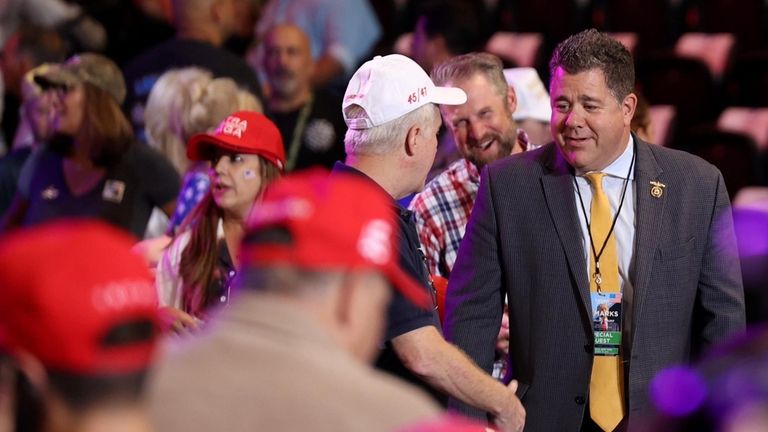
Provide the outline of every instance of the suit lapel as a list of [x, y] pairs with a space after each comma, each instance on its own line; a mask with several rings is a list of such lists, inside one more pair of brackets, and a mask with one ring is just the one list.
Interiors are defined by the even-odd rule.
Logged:
[[574, 196], [574, 181], [567, 164], [553, 145], [550, 150], [548, 166], [550, 171], [541, 178], [545, 200], [567, 259], [571, 273], [575, 279], [576, 287], [583, 306], [582, 310], [587, 320], [591, 320], [588, 277], [584, 252], [583, 240], [580, 235], [579, 222]]
[[637, 163], [635, 173], [636, 182], [635, 186], [636, 208], [635, 222], [636, 226], [635, 251], [635, 270], [632, 276], [634, 301], [633, 322], [635, 328], [645, 295], [648, 290], [648, 282], [653, 269], [654, 254], [658, 246], [660, 232], [658, 224], [662, 217], [667, 194], [663, 194], [657, 198], [651, 195], [652, 182], [660, 181], [659, 177], [662, 173], [662, 169], [658, 165], [649, 144], [643, 142], [634, 137], [637, 142]]

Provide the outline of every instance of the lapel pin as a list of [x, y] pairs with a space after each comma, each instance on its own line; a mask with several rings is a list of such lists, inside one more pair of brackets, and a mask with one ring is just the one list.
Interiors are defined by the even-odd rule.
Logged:
[[656, 181], [649, 181], [652, 186], [650, 190], [650, 194], [655, 198], [660, 198], [663, 194], [664, 189], [666, 185], [660, 182]]

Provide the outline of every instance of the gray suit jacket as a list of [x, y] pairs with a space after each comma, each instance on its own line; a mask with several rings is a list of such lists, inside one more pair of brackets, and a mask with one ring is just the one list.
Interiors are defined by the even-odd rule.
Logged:
[[[538, 150], [506, 158], [484, 169], [479, 191], [447, 290], [445, 335], [486, 370], [491, 371], [496, 336], [499, 329], [504, 293], [508, 293], [510, 326], [510, 364], [513, 377], [520, 382], [518, 393], [527, 412], [526, 431], [579, 431], [583, 415], [589, 415], [587, 399], [592, 365], [594, 339], [591, 324], [588, 278], [571, 170], [553, 143]], [[624, 317], [631, 322], [631, 334], [624, 337], [625, 389], [630, 429], [652, 409], [647, 395], [649, 382], [658, 371], [670, 365], [687, 361], [698, 351], [745, 328], [744, 298], [729, 201], [721, 174], [715, 167], [689, 154], [641, 142], [637, 138], [635, 178], [635, 249], [630, 277], [634, 287], [627, 300], [631, 306]], [[650, 195], [651, 180], [666, 184], [662, 197], [655, 198]], [[484, 415], [452, 400], [452, 405], [473, 416]]]

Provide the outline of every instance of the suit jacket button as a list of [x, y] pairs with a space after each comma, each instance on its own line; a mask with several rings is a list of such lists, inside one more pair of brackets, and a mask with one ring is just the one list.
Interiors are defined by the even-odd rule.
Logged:
[[584, 348], [587, 353], [593, 353], [593, 347], [591, 343], [588, 343], [584, 345]]
[[576, 396], [574, 399], [574, 400], [578, 405], [582, 405], [586, 402], [585, 397], [581, 396]]

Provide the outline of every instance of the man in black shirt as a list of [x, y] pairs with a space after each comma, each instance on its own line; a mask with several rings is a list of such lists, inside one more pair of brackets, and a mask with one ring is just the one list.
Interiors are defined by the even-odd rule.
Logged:
[[313, 65], [309, 38], [300, 28], [292, 25], [279, 25], [269, 31], [264, 41], [264, 55], [263, 64], [270, 89], [267, 105], [270, 118], [274, 121], [281, 133], [286, 149], [286, 171], [296, 170], [316, 165], [331, 168], [335, 162], [344, 159], [343, 138], [346, 128], [339, 110], [341, 99], [322, 89], [313, 90], [311, 80]]
[[256, 74], [243, 59], [221, 47], [224, 42], [234, 31], [236, 24], [235, 16], [236, 12], [230, 1], [210, 0], [173, 0], [174, 22], [177, 29], [176, 37], [160, 44], [141, 54], [124, 68], [124, 72], [127, 88], [127, 95], [123, 107], [133, 125], [136, 136], [144, 142], [144, 109], [149, 94], [154, 84], [161, 75], [169, 69], [191, 66], [197, 66], [212, 72], [215, 77], [228, 77], [260, 98], [261, 90]]

